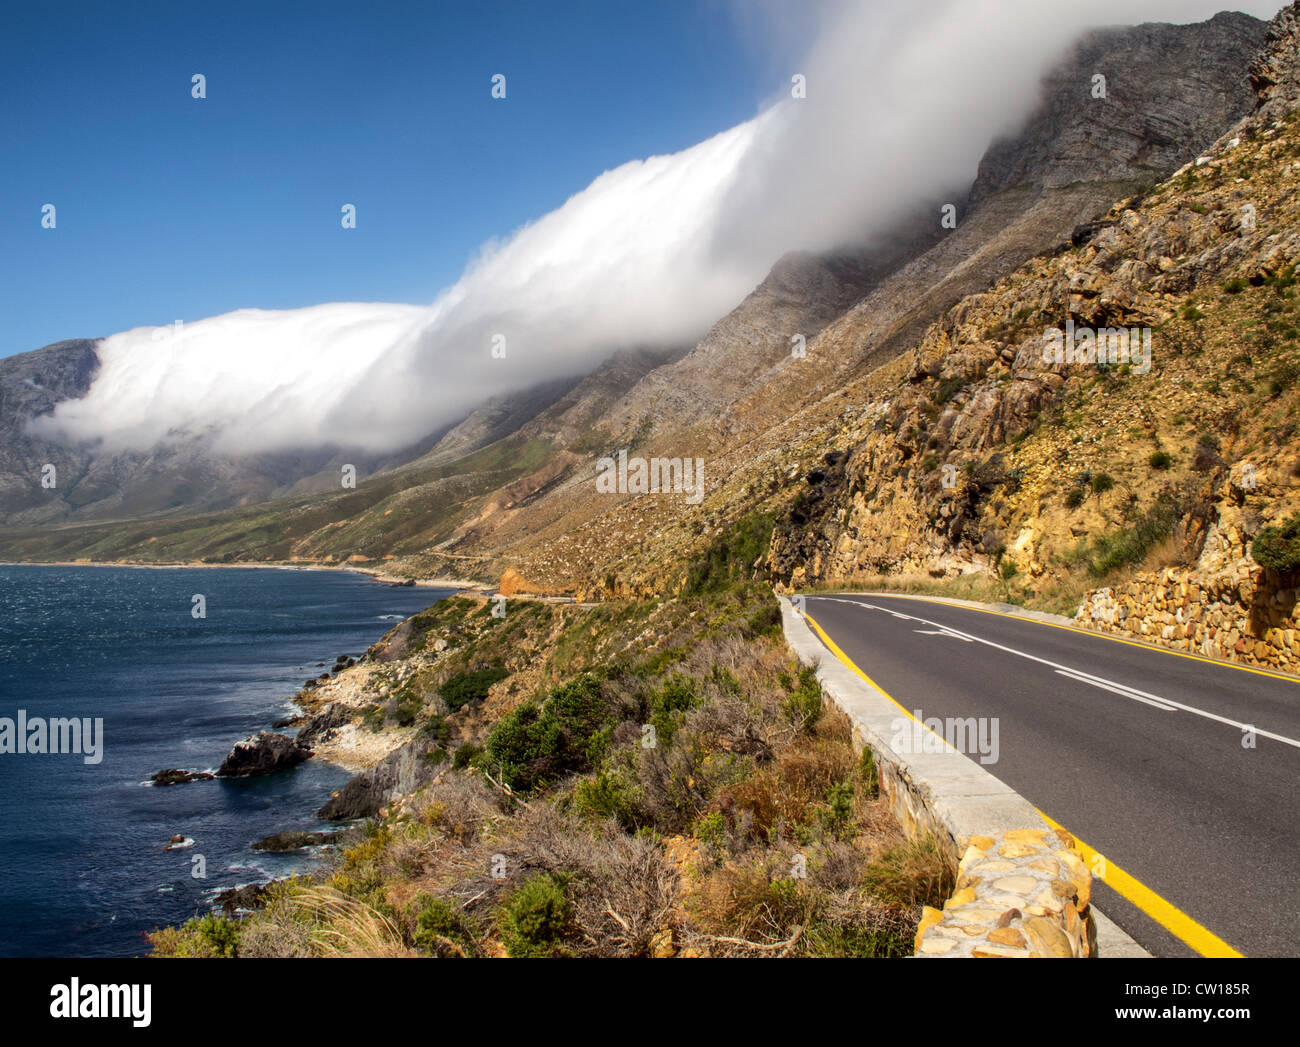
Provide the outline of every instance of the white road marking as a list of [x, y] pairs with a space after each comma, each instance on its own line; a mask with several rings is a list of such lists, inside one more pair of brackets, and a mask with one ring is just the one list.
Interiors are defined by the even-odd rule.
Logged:
[[927, 630], [917, 629], [913, 632], [924, 635], [935, 635], [958, 639], [964, 642], [971, 642], [970, 638], [953, 632], [947, 629]]
[[919, 617], [901, 615], [888, 608], [856, 600], [828, 598], [817, 599], [829, 599], [909, 619], [1049, 667], [1065, 675], [1084, 679], [1082, 681], [1109, 688], [1122, 688], [1126, 696], [1146, 698], [1149, 704], [1155, 703], [1186, 712], [1231, 726], [1243, 732], [1248, 731], [1260, 736], [1300, 749], [1300, 740], [1260, 729], [1254, 725], [1237, 721], [1196, 707], [1134, 689], [1084, 672], [1080, 670], [1017, 650], [973, 634], [968, 634], [951, 627]]
[[1066, 670], [1058, 669], [1057, 673], [1078, 682], [1083, 682], [1165, 711], [1175, 711], [1175, 707], [1169, 704], [1164, 700], [1146, 696], [1144, 692], [1138, 692], [1126, 687]]

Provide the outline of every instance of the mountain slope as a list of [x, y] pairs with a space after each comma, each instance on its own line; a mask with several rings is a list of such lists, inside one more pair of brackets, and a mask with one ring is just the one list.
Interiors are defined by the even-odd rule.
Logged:
[[[790, 255], [689, 353], [639, 372], [622, 368], [622, 389], [608, 368], [596, 382], [602, 393], [578, 387], [498, 443], [476, 450], [482, 440], [515, 422], [508, 412], [491, 419], [491, 407], [432, 449], [422, 465], [383, 474], [352, 491], [148, 526], [43, 529], [0, 535], [0, 556], [24, 557], [313, 559], [332, 562], [359, 557], [390, 560], [390, 569], [416, 574], [443, 572], [492, 578], [512, 567], [539, 588], [585, 590], [611, 575], [618, 585], [655, 588], [672, 572], [664, 550], [705, 542], [716, 520], [735, 510], [731, 490], [716, 497], [712, 489], [744, 477], [747, 503], [780, 494], [797, 459], [788, 449], [838, 415], [855, 384], [896, 364], [946, 308], [1003, 277], [1036, 254], [1068, 242], [1078, 226], [1102, 215], [1111, 202], [1165, 176], [1251, 107], [1246, 69], [1263, 36], [1264, 25], [1243, 15], [1224, 15], [1194, 26], [1143, 26], [1094, 32], [1047, 78], [1043, 103], [1020, 133], [991, 147], [951, 231], [940, 226], [938, 206], [901, 217], [893, 234], [869, 248], [847, 248], [822, 257]], [[677, 501], [596, 494], [595, 459], [621, 447], [646, 455], [705, 457], [711, 494], [703, 509], [691, 511]], [[1089, 89], [1094, 69], [1108, 75], [1109, 99], [1092, 99]], [[803, 335], [809, 352], [804, 360], [790, 355], [793, 335]]]

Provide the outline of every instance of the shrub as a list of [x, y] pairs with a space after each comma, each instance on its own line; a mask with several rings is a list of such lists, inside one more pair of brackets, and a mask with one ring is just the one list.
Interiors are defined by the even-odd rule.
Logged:
[[172, 958], [236, 958], [238, 954], [241, 926], [238, 921], [230, 920], [214, 914], [208, 914], [201, 917], [193, 917], [179, 928], [171, 927], [155, 930], [147, 935], [154, 955]]
[[458, 770], [463, 769], [471, 765], [472, 761], [484, 751], [481, 747], [471, 742], [467, 742], [459, 747], [455, 752], [453, 758], [453, 768]]
[[414, 905], [415, 927], [412, 937], [413, 945], [422, 951], [438, 957], [465, 957], [473, 954], [472, 937], [468, 932], [460, 913], [448, 900], [430, 895], [419, 895]]
[[528, 702], [518, 707], [500, 720], [487, 739], [484, 753], [492, 768], [499, 768], [503, 781], [512, 788], [530, 789], [551, 783], [567, 774], [590, 769], [605, 736], [602, 729], [613, 719], [601, 691], [600, 681], [590, 673], [584, 673], [567, 684], [555, 688], [543, 703]]
[[470, 703], [483, 700], [487, 695], [491, 686], [510, 675], [509, 671], [499, 665], [479, 670], [458, 673], [443, 683], [439, 690], [440, 695], [450, 709], [454, 711]]
[[965, 379], [960, 376], [951, 376], [940, 380], [932, 395], [932, 402], [936, 405], [943, 405], [953, 398], [965, 385]]
[[1279, 527], [1270, 525], [1262, 529], [1252, 543], [1251, 556], [1265, 569], [1281, 574], [1292, 574], [1300, 571], [1300, 515], [1294, 515]]
[[[722, 591], [738, 581], [750, 580], [758, 560], [767, 553], [774, 525], [774, 518], [769, 514], [762, 513], [749, 515], [737, 521], [725, 532], [716, 538], [702, 559], [690, 567], [684, 589], [686, 596]], [[797, 505], [792, 507], [792, 514], [797, 511]]]
[[582, 780], [575, 789], [572, 800], [573, 810], [580, 815], [602, 819], [609, 817], [616, 819], [625, 830], [634, 831], [644, 820], [640, 807], [636, 799], [635, 783], [628, 781], [624, 775], [602, 769], [595, 777]]
[[853, 812], [855, 789], [852, 781], [847, 780], [832, 785], [827, 792], [826, 799], [828, 809], [822, 816], [823, 827], [829, 832], [837, 836], [841, 835], [850, 824]]
[[862, 914], [855, 913], [852, 922], [835, 922], [825, 919], [816, 919], [810, 925], [807, 932], [809, 950], [813, 956], [828, 958], [903, 958], [912, 956], [917, 921], [909, 916], [909, 910], [895, 906], [870, 906]]
[[748, 619], [747, 628], [750, 635], [755, 637], [768, 636], [779, 639], [782, 629], [782, 622], [780, 606], [775, 599], [769, 599], [764, 602], [761, 608]]
[[1269, 385], [1270, 392], [1276, 395], [1292, 387], [1300, 376], [1300, 365], [1290, 360], [1279, 365], [1273, 372]]
[[820, 717], [822, 710], [822, 691], [814, 668], [806, 666], [799, 670], [797, 686], [793, 689], [782, 705], [783, 712], [792, 719], [800, 720], [809, 727]]
[[1106, 473], [1098, 473], [1091, 478], [1091, 485], [1092, 489], [1095, 494], [1101, 494], [1109, 491], [1113, 489], [1115, 485], [1114, 478]]
[[1077, 508], [1083, 504], [1086, 496], [1086, 492], [1084, 488], [1080, 486], [1076, 486], [1069, 491], [1065, 500], [1067, 507], [1073, 509]]
[[869, 745], [864, 745], [859, 762], [859, 775], [864, 787], [865, 794], [868, 799], [876, 799], [879, 795], [879, 774], [873, 749]]
[[686, 713], [699, 702], [693, 679], [680, 674], [672, 674], [652, 698], [650, 722], [654, 725], [658, 740], [663, 744], [670, 744]]
[[1167, 451], [1159, 450], [1152, 453], [1148, 459], [1148, 463], [1151, 468], [1158, 470], [1168, 470], [1173, 460]]
[[1094, 575], [1100, 576], [1118, 567], [1140, 562], [1155, 545], [1170, 536], [1181, 513], [1179, 506], [1169, 496], [1161, 496], [1134, 526], [1096, 539], [1090, 569]]
[[885, 849], [869, 863], [863, 877], [863, 885], [869, 893], [881, 901], [902, 905], [927, 905], [939, 908], [953, 891], [955, 871], [933, 838], [927, 837], [919, 842], [906, 841]]
[[563, 946], [563, 939], [570, 926], [572, 915], [572, 905], [567, 896], [564, 883], [560, 876], [544, 873], [532, 878], [507, 898], [499, 913], [499, 929], [508, 954], [512, 957], [542, 957], [567, 955], [569, 951]]

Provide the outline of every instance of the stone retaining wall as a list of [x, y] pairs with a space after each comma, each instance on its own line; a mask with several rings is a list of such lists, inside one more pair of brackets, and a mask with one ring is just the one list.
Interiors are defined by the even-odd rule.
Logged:
[[940, 911], [926, 906], [916, 937], [915, 955], [928, 957], [1019, 958], [1085, 958], [1097, 954], [1096, 926], [1090, 912], [1091, 874], [1068, 835], [1045, 829], [1018, 829], [987, 836], [974, 836], [959, 865], [956, 889]]
[[1140, 574], [1126, 584], [1094, 590], [1086, 596], [1076, 616], [1077, 624], [1102, 631], [1132, 635], [1171, 649], [1254, 664], [1292, 672], [1300, 671], [1300, 609], [1297, 589], [1271, 586], [1263, 569], [1246, 558], [1211, 574], [1191, 568]]

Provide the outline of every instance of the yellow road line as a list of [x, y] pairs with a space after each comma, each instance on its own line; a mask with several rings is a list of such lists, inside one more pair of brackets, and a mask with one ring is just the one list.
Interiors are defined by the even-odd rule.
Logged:
[[1202, 925], [1126, 872], [1111, 860], [1102, 855], [1036, 807], [1039, 814], [1051, 827], [1067, 834], [1091, 869], [1096, 869], [1099, 863], [1104, 872], [1093, 872], [1100, 879], [1150, 917], [1203, 956], [1217, 958], [1243, 958], [1243, 954], [1229, 945]]
[[954, 603], [944, 600], [918, 595], [899, 593], [865, 593], [845, 592], [842, 596], [876, 596], [884, 598], [899, 598], [925, 602], [1004, 617], [1027, 623], [1069, 631], [1077, 635], [1111, 641], [1144, 650], [1191, 660], [1300, 685], [1300, 677], [1248, 666], [1225, 660], [1207, 657], [1161, 647], [1153, 643], [1126, 639], [1103, 632], [1030, 618], [986, 608]]
[[[1219, 958], [1242, 958], [1243, 954], [1226, 943], [1212, 932], [1122, 869], [1110, 859], [1105, 857], [1035, 806], [1037, 812], [1049, 826], [1069, 835], [1091, 870], [1097, 870], [1099, 858], [1101, 871], [1093, 874], [1181, 941], [1203, 956]], [[834, 642], [820, 625], [805, 611], [803, 616], [837, 659], [914, 721], [915, 717], [851, 660]]]

